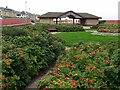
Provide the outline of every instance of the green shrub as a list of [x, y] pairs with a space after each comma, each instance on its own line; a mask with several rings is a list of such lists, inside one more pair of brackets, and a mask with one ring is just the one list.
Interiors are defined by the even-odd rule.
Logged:
[[91, 29], [98, 29], [99, 25], [100, 24], [93, 26], [92, 25]]
[[[23, 90], [28, 83], [36, 76], [38, 75], [40, 71], [49, 68], [50, 64], [56, 61], [58, 56], [62, 54], [63, 53], [65, 48], [61, 42], [62, 42], [62, 40], [54, 37], [49, 33], [47, 31], [41, 30], [41, 28], [42, 27], [34, 25], [36, 26], [28, 26], [24, 28], [21, 29], [24, 31], [28, 31], [27, 36], [22, 34], [23, 35], [22, 38], [20, 33], [20, 35], [16, 34], [18, 28], [15, 28], [14, 33], [15, 34], [4, 34], [2, 37], [2, 63], [3, 61], [2, 70], [2, 75], [3, 73], [2, 81], [3, 89], [8, 90], [15, 90], [15, 89], [19, 90]], [[11, 31], [6, 29], [7, 33], [11, 33], [12, 29], [10, 27]]]
[[5, 35], [12, 36], [12, 37], [17, 36], [27, 36], [28, 34], [28, 32], [22, 28], [18, 27], [20, 28], [12, 27], [3, 27], [2, 33]]
[[105, 32], [116, 33], [120, 32], [120, 25], [118, 24], [100, 24], [99, 27], [98, 31], [101, 32]]
[[118, 54], [116, 50], [116, 49], [119, 50], [118, 47], [118, 43], [116, 42], [107, 42], [103, 44], [104, 43], [84, 43], [80, 42], [80, 43], [74, 46], [70, 51], [66, 51], [66, 54], [60, 56], [57, 62], [56, 67], [49, 71], [48, 75], [46, 75], [46, 77], [41, 80], [39, 80], [37, 85], [39, 89], [56, 88], [63, 88], [68, 89], [66, 88], [79, 89], [92, 89], [92, 90], [97, 88], [98, 89], [112, 89], [114, 88], [119, 90], [120, 86], [119, 84], [120, 82], [120, 76], [119, 78], [120, 71], [120, 67], [119, 69], [120, 62], [117, 58]]
[[80, 31], [84, 31], [84, 30], [81, 26], [77, 25], [65, 24], [37, 24], [40, 25], [43, 30], [48, 30], [48, 28], [52, 27], [57, 28], [55, 29], [59, 32], [73, 32]]

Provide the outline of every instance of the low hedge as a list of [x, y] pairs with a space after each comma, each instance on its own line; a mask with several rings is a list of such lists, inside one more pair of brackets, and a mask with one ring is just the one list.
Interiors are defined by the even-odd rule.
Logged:
[[56, 31], [59, 32], [72, 32], [81, 31], [85, 31], [82, 27], [78, 25], [66, 24], [37, 24], [40, 25], [43, 30], [49, 30], [47, 29], [52, 27], [56, 28]]
[[[50, 64], [56, 61], [58, 56], [63, 53], [64, 53], [64, 49], [65, 49], [62, 43], [61, 44], [62, 39], [59, 39], [54, 37], [46, 31], [42, 30], [41, 29], [40, 25], [39, 28], [36, 28], [36, 24], [35, 26], [28, 26], [22, 29], [26, 34], [22, 34], [22, 33], [19, 35], [18, 36], [17, 31], [19, 32], [19, 29], [17, 28], [13, 28], [16, 30], [12, 30], [14, 29], [10, 27], [8, 27], [12, 29], [7, 30], [6, 30], [7, 32], [3, 34], [2, 39], [2, 77], [2, 88], [6, 90], [23, 90], [28, 83], [36, 76], [39, 75], [39, 72], [48, 68], [49, 68]], [[9, 32], [11, 33], [13, 34], [9, 34]], [[4, 32], [4, 29], [3, 30]], [[20, 31], [21, 32], [23, 31]]]

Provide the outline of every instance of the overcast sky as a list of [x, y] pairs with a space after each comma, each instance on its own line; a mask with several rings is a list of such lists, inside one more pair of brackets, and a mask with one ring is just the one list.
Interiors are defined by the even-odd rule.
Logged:
[[0, 7], [4, 7], [9, 6], [7, 7], [18, 11], [25, 11], [25, 1], [27, 1], [27, 11], [32, 12], [30, 13], [40, 14], [40, 15], [45, 13], [48, 12], [65, 12], [71, 10], [75, 12], [84, 12], [88, 13], [102, 17], [102, 19], [117, 20], [118, 18], [118, 3], [120, 0], [0, 0]]

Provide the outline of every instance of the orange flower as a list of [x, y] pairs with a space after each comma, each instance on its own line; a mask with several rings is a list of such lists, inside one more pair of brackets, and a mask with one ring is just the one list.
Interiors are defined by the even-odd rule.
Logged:
[[72, 64], [71, 68], [74, 68], [75, 66], [75, 64]]
[[79, 53], [78, 58], [79, 60], [81, 55]]
[[9, 67], [10, 65], [10, 63], [8, 59], [6, 59], [5, 62]]
[[85, 84], [88, 84], [88, 77], [85, 82]]
[[57, 74], [60, 70], [60, 68], [56, 68], [56, 69]]
[[7, 63], [10, 61], [7, 59], [4, 61]]
[[95, 70], [95, 66], [93, 66], [89, 69], [91, 70]]
[[68, 74], [71, 76], [73, 76], [73, 73], [71, 72]]
[[66, 62], [66, 68], [70, 67], [69, 66], [68, 62], [67, 64]]

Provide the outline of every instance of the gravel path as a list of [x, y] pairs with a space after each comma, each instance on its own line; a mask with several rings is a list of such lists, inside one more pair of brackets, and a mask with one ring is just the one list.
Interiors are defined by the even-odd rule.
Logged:
[[55, 66], [55, 62], [54, 64], [53, 62], [49, 69], [46, 70], [45, 71], [41, 71], [41, 74], [37, 77], [32, 80], [30, 84], [28, 84], [25, 88], [25, 90], [38, 90], [36, 85], [38, 80], [39, 80], [45, 77], [45, 75], [49, 73], [49, 70], [50, 70]]
[[99, 32], [95, 30], [86, 30], [86, 32], [91, 32], [92, 35], [97, 35], [110, 36], [119, 36], [120, 34], [120, 33], [113, 33], [103, 32]]
[[49, 33], [54, 34], [60, 33], [62, 32], [51, 32]]

